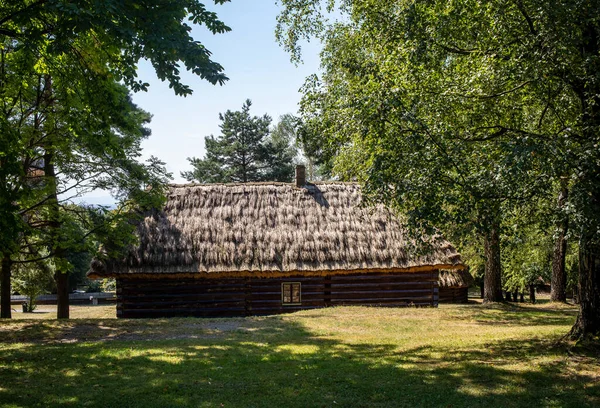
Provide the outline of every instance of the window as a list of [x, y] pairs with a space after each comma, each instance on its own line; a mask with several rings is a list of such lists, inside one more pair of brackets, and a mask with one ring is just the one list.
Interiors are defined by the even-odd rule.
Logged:
[[283, 282], [282, 285], [282, 305], [297, 305], [301, 304], [301, 283], [297, 282]]

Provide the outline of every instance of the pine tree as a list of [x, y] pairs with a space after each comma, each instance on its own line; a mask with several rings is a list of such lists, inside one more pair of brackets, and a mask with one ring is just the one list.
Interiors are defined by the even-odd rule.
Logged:
[[206, 155], [203, 159], [192, 157], [187, 159], [193, 165], [193, 170], [180, 173], [185, 179], [202, 183], [251, 182], [262, 181], [291, 181], [294, 169], [293, 164], [296, 152], [288, 135], [284, 132], [273, 131], [272, 135], [269, 128], [272, 119], [266, 114], [261, 117], [250, 115], [251, 100], [247, 99], [243, 105], [241, 111], [227, 111], [219, 116], [221, 123], [221, 135], [215, 137], [211, 135], [205, 138]]

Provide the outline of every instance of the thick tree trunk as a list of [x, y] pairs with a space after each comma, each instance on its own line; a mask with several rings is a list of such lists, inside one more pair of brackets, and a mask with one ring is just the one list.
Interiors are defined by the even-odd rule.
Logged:
[[[44, 172], [45, 178], [49, 192], [48, 197], [47, 204], [49, 212], [49, 227], [51, 239], [51, 251], [55, 259], [60, 260], [64, 255], [64, 250], [61, 246], [60, 230], [61, 226], [60, 211], [57, 192], [57, 179], [53, 160], [54, 158], [51, 147], [47, 147], [44, 157]], [[57, 288], [57, 319], [69, 319], [68, 273], [58, 270], [54, 276]]]
[[[565, 261], [567, 246], [566, 236], [568, 228], [568, 218], [564, 217], [557, 226], [558, 236], [555, 242], [553, 254], [551, 285], [551, 300], [558, 302], [566, 302], [566, 286], [567, 280], [565, 268]], [[561, 211], [565, 204], [568, 197], [568, 188], [566, 180], [561, 180], [561, 190], [558, 199], [558, 210]]]
[[1, 268], [0, 272], [1, 276], [1, 282], [0, 295], [1, 299], [0, 310], [0, 318], [12, 318], [11, 303], [11, 268], [12, 264], [9, 257], [4, 257], [1, 262]]
[[499, 232], [500, 226], [498, 221], [494, 221], [484, 238], [485, 264], [484, 287], [484, 302], [497, 302], [503, 300], [502, 292], [501, 277], [500, 239]]
[[55, 279], [57, 287], [57, 318], [62, 319], [68, 319], [70, 315], [69, 312], [69, 303], [68, 280], [68, 273], [55, 272]]
[[575, 324], [571, 330], [570, 335], [573, 339], [578, 339], [589, 336], [600, 336], [600, 249], [599, 245], [595, 245], [585, 239], [580, 240], [579, 261], [579, 279], [578, 288], [580, 311]]
[[[596, 156], [595, 160], [588, 159], [582, 163], [585, 167], [579, 172], [577, 184], [580, 195], [586, 197], [579, 202], [579, 213], [586, 214], [579, 241], [579, 272], [578, 293], [580, 310], [577, 320], [570, 333], [571, 338], [578, 340], [587, 337], [600, 336], [600, 238], [598, 231], [600, 224], [600, 188], [599, 181], [600, 168]], [[580, 97], [582, 112], [581, 118], [584, 140], [590, 142], [588, 151], [598, 153], [596, 142], [597, 133], [600, 128], [600, 85], [597, 80], [592, 80], [588, 78], [597, 78], [598, 68], [597, 56], [600, 52], [600, 31], [597, 25], [591, 20], [585, 20], [586, 24], [582, 26], [581, 58], [585, 61], [584, 70], [587, 80], [582, 82], [580, 87], [575, 86], [575, 90]]]
[[529, 295], [530, 301], [533, 305], [534, 304], [536, 303], [535, 286], [533, 285], [529, 285]]

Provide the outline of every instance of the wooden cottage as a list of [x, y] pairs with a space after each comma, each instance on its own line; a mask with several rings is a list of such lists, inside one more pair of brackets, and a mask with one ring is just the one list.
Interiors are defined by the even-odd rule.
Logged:
[[438, 306], [439, 269], [456, 270], [464, 269], [460, 256], [451, 244], [441, 239], [431, 239], [427, 251], [414, 251], [399, 220], [383, 206], [374, 208], [361, 206], [361, 190], [357, 184], [339, 182], [304, 184], [300, 176], [296, 184], [274, 183], [175, 185], [170, 187], [165, 209], [148, 214], [138, 226], [139, 242], [121, 259], [93, 260], [88, 276], [92, 278], [115, 277], [117, 284], [117, 315], [121, 317], [226, 316], [264, 315], [337, 305]]

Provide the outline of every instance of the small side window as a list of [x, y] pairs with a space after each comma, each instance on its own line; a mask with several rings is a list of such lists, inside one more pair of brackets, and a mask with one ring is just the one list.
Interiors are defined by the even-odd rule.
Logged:
[[301, 282], [283, 282], [282, 285], [282, 305], [301, 305]]

